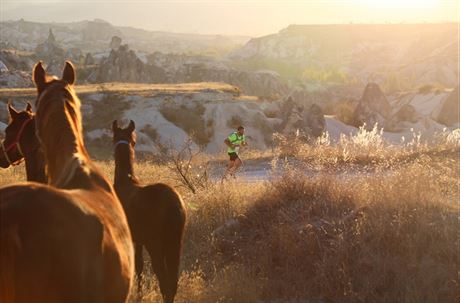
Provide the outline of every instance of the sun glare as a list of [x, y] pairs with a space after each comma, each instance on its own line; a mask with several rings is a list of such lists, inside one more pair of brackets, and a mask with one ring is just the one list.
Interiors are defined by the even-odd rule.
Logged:
[[373, 7], [388, 8], [427, 8], [436, 6], [440, 0], [358, 0], [360, 4], [365, 4]]

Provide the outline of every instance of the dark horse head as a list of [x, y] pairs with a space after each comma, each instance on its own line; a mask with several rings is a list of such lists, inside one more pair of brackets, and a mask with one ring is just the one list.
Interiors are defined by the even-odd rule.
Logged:
[[47, 179], [45, 171], [45, 160], [41, 148], [40, 143], [37, 138], [35, 132], [36, 128], [35, 123], [35, 116], [32, 111], [32, 107], [30, 103], [27, 103], [26, 108], [22, 111], [17, 111], [12, 105], [8, 104], [8, 109], [10, 116], [10, 120], [5, 132], [5, 138], [1, 144], [0, 161], [0, 167], [4, 168], [21, 163], [25, 158], [27, 180], [43, 183], [47, 183]]
[[26, 154], [30, 154], [40, 147], [39, 143], [35, 136], [35, 130], [34, 115], [30, 103], [27, 103], [26, 107], [23, 111], [19, 112], [10, 104], [7, 105], [10, 117], [9, 123], [5, 130], [5, 138], [2, 142], [1, 146], [0, 161], [0, 167], [7, 168], [11, 165], [16, 165], [22, 162]]
[[119, 144], [122, 144], [129, 145], [133, 148], [134, 148], [136, 141], [136, 135], [134, 131], [135, 129], [135, 124], [133, 120], [130, 120], [130, 121], [129, 125], [125, 128], [119, 128], [117, 120], [114, 120], [112, 124], [113, 138], [113, 142], [116, 148]]
[[1, 146], [0, 161], [0, 167], [7, 168], [11, 165], [16, 165], [22, 162], [24, 158], [24, 153], [23, 149], [24, 145], [24, 138], [29, 136], [26, 135], [35, 129], [33, 121], [33, 115], [31, 106], [28, 102], [25, 111], [19, 112], [10, 104], [7, 105], [10, 117], [9, 123], [5, 130], [5, 138], [2, 142]]
[[116, 189], [120, 185], [126, 184], [137, 183], [137, 179], [134, 175], [133, 168], [134, 156], [135, 158], [134, 147], [136, 142], [135, 123], [131, 119], [129, 125], [125, 128], [119, 128], [117, 120], [114, 120], [112, 125], [113, 137], [114, 150], [115, 158], [115, 179], [114, 181]]

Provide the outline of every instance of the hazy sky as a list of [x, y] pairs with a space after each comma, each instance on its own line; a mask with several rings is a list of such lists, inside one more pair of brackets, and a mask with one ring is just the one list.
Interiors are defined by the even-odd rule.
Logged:
[[107, 0], [86, 1], [68, 0], [0, 0], [0, 17], [1, 21], [23, 19], [44, 22], [60, 22], [90, 20], [97, 18], [104, 19], [115, 25], [124, 25], [153, 30], [195, 33], [228, 34], [259, 36], [277, 32], [290, 24], [359, 23], [441, 22], [446, 21], [459, 22], [460, 0], [300, 0], [212, 0], [135, 0], [131, 1]]

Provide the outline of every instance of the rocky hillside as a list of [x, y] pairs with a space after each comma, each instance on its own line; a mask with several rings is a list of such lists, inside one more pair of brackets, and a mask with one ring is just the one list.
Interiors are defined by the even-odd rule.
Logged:
[[[273, 146], [273, 133], [278, 132], [288, 136], [303, 134], [307, 140], [314, 139], [327, 131], [334, 142], [343, 134], [356, 133], [357, 127], [340, 122], [336, 116], [325, 116], [321, 107], [315, 104], [305, 105], [290, 97], [274, 101], [261, 100], [257, 97], [242, 95], [237, 87], [220, 83], [148, 84], [109, 83], [105, 84], [76, 86], [76, 90], [82, 101], [82, 106], [86, 140], [93, 150], [103, 151], [105, 156], [112, 152], [110, 125], [115, 118], [124, 121], [135, 120], [138, 132], [138, 142], [136, 149], [143, 152], [154, 152], [161, 145], [179, 149], [190, 136], [195, 147], [200, 147], [210, 153], [224, 152], [223, 139], [239, 125], [245, 125], [251, 148], [266, 149]], [[420, 132], [422, 141], [445, 128], [458, 128], [459, 101], [457, 91], [430, 92], [384, 96], [376, 83], [370, 83], [357, 103], [354, 113], [368, 123], [377, 122], [385, 129], [384, 137], [394, 143], [400, 143], [402, 135], [409, 139]], [[34, 88], [28, 89], [0, 89], [0, 129], [4, 128], [8, 120], [6, 104], [11, 99], [18, 108], [24, 107], [26, 101], [33, 101], [36, 93]], [[377, 115], [383, 108], [387, 111], [385, 115]]]
[[197, 82], [223, 82], [237, 86], [246, 94], [274, 98], [278, 98], [285, 95], [288, 90], [287, 86], [282, 82], [277, 73], [269, 71], [242, 71], [231, 67], [228, 63], [203, 55], [178, 54], [170, 53], [166, 54], [159, 52], [147, 53], [134, 49], [118, 36], [111, 36], [102, 52], [86, 52], [79, 48], [67, 48], [60, 43], [56, 31], [49, 29], [47, 38], [37, 44], [33, 51], [27, 52], [14, 49], [5, 49], [0, 51], [0, 62], [7, 68], [0, 71], [0, 87], [27, 87], [32, 86], [30, 81], [23, 81], [17, 71], [30, 74], [33, 64], [39, 60], [44, 61], [47, 66], [47, 70], [52, 74], [60, 74], [64, 60], [70, 60], [79, 65], [78, 74], [81, 83], [96, 83], [119, 82], [142, 83], [174, 83]]
[[446, 23], [442, 24], [397, 24], [375, 25], [292, 25], [275, 34], [252, 39], [243, 47], [231, 53], [229, 57], [239, 65], [257, 69], [264, 68], [277, 71], [284, 77], [300, 79], [309, 84], [316, 82], [325, 83], [351, 83], [358, 81], [362, 83], [373, 82], [386, 86], [384, 91], [396, 90], [410, 86], [415, 87], [429, 83], [439, 83], [447, 87], [456, 87], [458, 80], [458, 31], [456, 23]]
[[250, 37], [238, 36], [206, 35], [173, 33], [149, 31], [130, 27], [115, 26], [103, 20], [97, 20], [68, 23], [45, 23], [31, 22], [23, 20], [0, 22], [0, 31], [1, 43], [11, 48], [32, 51], [47, 38], [50, 27], [54, 32], [57, 42], [66, 49], [77, 48], [85, 52], [95, 52], [105, 50], [112, 37], [117, 36], [137, 50], [145, 52], [153, 52], [158, 51], [166, 53], [205, 53], [215, 56], [222, 55], [247, 42]]
[[[138, 143], [136, 147], [139, 151], [152, 152], [157, 148], [159, 143], [177, 148], [183, 144], [189, 136], [193, 138], [195, 146], [201, 146], [205, 151], [213, 153], [224, 150], [223, 140], [239, 125], [245, 125], [248, 130], [248, 137], [253, 148], [265, 149], [272, 144], [272, 133], [281, 130], [280, 126], [284, 120], [290, 118], [279, 114], [279, 103], [275, 102], [261, 101], [256, 97], [240, 95], [239, 89], [231, 85], [219, 83], [187, 83], [189, 84], [153, 85], [131, 84], [113, 84], [77, 86], [76, 90], [82, 101], [82, 106], [86, 139], [91, 146], [103, 149], [107, 151], [111, 151], [110, 128], [111, 122], [115, 119], [126, 120], [135, 120], [138, 131]], [[6, 102], [14, 99], [14, 104], [20, 108], [24, 106], [25, 102], [33, 100], [35, 96], [35, 89], [0, 89], [0, 119], [4, 126], [8, 119], [8, 114], [6, 110]], [[309, 120], [302, 125], [317, 130], [318, 126], [309, 126], [314, 120]]]
[[417, 92], [408, 92], [385, 95], [378, 84], [374, 83], [369, 83], [365, 88], [360, 99], [343, 102], [338, 102], [333, 106], [338, 120], [356, 127], [365, 124], [367, 129], [372, 129], [376, 123], [387, 131], [394, 134], [393, 138], [406, 134], [412, 129], [416, 133], [420, 132], [424, 138], [427, 138], [436, 132], [440, 132], [445, 128], [456, 128], [460, 127], [460, 102], [458, 92], [458, 86], [455, 90], [449, 89], [441, 90], [428, 87]]

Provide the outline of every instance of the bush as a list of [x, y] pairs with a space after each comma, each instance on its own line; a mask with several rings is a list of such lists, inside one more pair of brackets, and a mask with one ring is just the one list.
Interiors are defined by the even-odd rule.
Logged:
[[166, 119], [182, 129], [193, 138], [196, 143], [201, 146], [206, 146], [210, 141], [213, 135], [214, 131], [213, 127], [209, 127], [210, 124], [213, 125], [213, 121], [204, 121], [203, 115], [205, 111], [205, 107], [199, 103], [182, 104], [178, 105], [174, 103], [163, 103], [159, 110], [160, 112]]
[[444, 202], [456, 195], [452, 192], [446, 197], [445, 189], [456, 184], [455, 177], [451, 174], [447, 183], [433, 181], [433, 174], [440, 177], [446, 171], [429, 168], [423, 160], [390, 174], [370, 177], [360, 174], [340, 179], [331, 176], [307, 177], [300, 171], [291, 170], [268, 185], [264, 192], [247, 210], [238, 227], [222, 237], [223, 247], [218, 251], [225, 255], [238, 252], [232, 259], [244, 265], [247, 272], [262, 285], [259, 301], [301, 301], [306, 300], [328, 302], [457, 302], [459, 289], [456, 258], [458, 241], [457, 234], [460, 209], [457, 204]]
[[426, 85], [421, 86], [418, 90], [419, 93], [423, 94], [427, 94], [433, 91], [434, 90], [434, 86], [430, 84], [426, 84]]
[[237, 115], [233, 115], [230, 120], [227, 121], [227, 126], [230, 128], [235, 129], [240, 126], [244, 124], [242, 119], [241, 117]]
[[103, 86], [101, 86], [100, 90], [103, 95], [102, 99], [98, 101], [94, 101], [91, 103], [92, 107], [92, 114], [88, 118], [83, 120], [85, 131], [90, 131], [96, 129], [101, 129], [110, 128], [111, 124], [114, 119], [119, 119], [123, 114], [126, 110], [130, 109], [131, 105], [129, 101], [126, 101], [124, 97], [116, 93], [108, 92], [104, 90]]
[[153, 127], [149, 124], [146, 124], [143, 129], [139, 130], [144, 133], [151, 139], [155, 142], [158, 140], [159, 136], [158, 131]]

